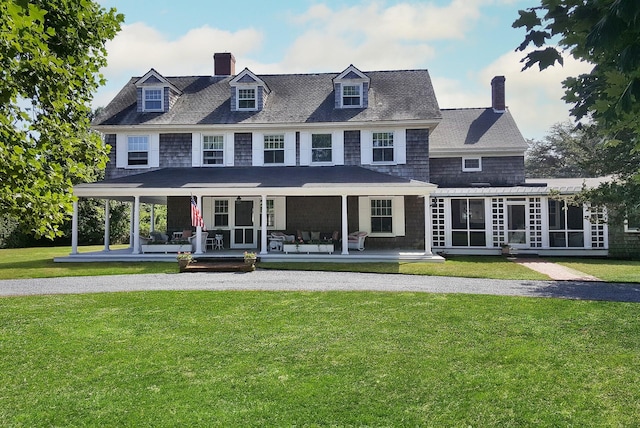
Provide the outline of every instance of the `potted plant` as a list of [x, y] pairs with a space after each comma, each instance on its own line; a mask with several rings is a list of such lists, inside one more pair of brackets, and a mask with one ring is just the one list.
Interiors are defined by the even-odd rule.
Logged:
[[191, 253], [189, 252], [179, 252], [176, 257], [179, 266], [180, 272], [183, 272], [187, 267], [190, 263], [194, 262], [194, 260]]
[[252, 270], [256, 269], [255, 268], [255, 263], [257, 258], [256, 253], [252, 252], [249, 252], [245, 251], [244, 254], [244, 264]]

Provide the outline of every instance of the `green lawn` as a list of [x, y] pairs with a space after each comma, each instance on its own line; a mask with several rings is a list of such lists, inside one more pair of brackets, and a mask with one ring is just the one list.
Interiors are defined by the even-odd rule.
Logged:
[[411, 293], [330, 292], [322, 293], [284, 292], [146, 292], [0, 298], [0, 426], [28, 427], [37, 426], [356, 426], [512, 427], [521, 426], [600, 427], [636, 426], [640, 417], [640, 329], [638, 304], [550, 299]]
[[[53, 263], [54, 257], [62, 257], [70, 255], [71, 247], [44, 247], [38, 248], [0, 249], [0, 279], [32, 278], [78, 276], [88, 276], [126, 274], [157, 273], [178, 273], [177, 263], [155, 262], [131, 263], [112, 262], [106, 263]], [[80, 253], [85, 252], [101, 251], [104, 246], [88, 246], [79, 248]], [[123, 248], [127, 246], [111, 246], [112, 249]]]
[[562, 265], [584, 272], [601, 279], [610, 282], [627, 282], [640, 283], [640, 261], [617, 260], [601, 259], [571, 259], [553, 258], [551, 260]]

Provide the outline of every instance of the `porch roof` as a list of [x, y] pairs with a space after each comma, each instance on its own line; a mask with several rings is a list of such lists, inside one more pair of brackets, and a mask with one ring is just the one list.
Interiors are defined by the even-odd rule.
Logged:
[[256, 196], [260, 195], [279, 196], [323, 196], [342, 195], [355, 196], [360, 195], [377, 196], [428, 195], [437, 187], [433, 184], [390, 175], [355, 166], [332, 166], [330, 167], [275, 167], [165, 168], [128, 176], [74, 186], [74, 194], [79, 197], [92, 197], [114, 199], [119, 199], [136, 196], [153, 197], [204, 195], [229, 196]]

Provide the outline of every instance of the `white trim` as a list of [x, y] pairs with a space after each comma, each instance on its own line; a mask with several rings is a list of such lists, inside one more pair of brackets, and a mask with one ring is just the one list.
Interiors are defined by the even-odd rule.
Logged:
[[284, 132], [284, 162], [286, 166], [296, 166], [296, 145], [295, 132]]
[[[200, 134], [199, 155], [198, 153], [199, 161], [199, 165], [192, 165], [195, 166], [200, 166], [209, 168], [211, 167], [216, 168], [228, 166], [233, 166], [233, 144], [228, 144], [229, 138], [229, 134], [209, 132], [204, 132]], [[218, 164], [206, 164], [204, 161], [204, 137], [217, 137], [222, 137], [222, 142], [223, 146], [221, 150], [223, 156], [222, 163]], [[229, 165], [229, 158], [231, 158], [231, 165]]]
[[[360, 196], [358, 200], [359, 230], [367, 232], [372, 237], [390, 237], [405, 236], [405, 221], [404, 196], [381, 196]], [[376, 233], [371, 231], [371, 200], [380, 200], [383, 199], [387, 199], [392, 201], [391, 210], [392, 208], [392, 233]]]
[[260, 132], [252, 132], [252, 166], [264, 166], [264, 134]]
[[[124, 134], [116, 134], [116, 168], [133, 169], [147, 169], [157, 167], [159, 167], [159, 133], [128, 133]], [[147, 163], [144, 165], [128, 165], [128, 156], [129, 150], [128, 141], [129, 137], [147, 137]]]
[[[258, 111], [258, 94], [259, 86], [252, 84], [242, 84], [238, 83], [235, 87], [236, 95], [235, 99], [236, 99], [235, 111]], [[240, 107], [240, 90], [254, 90], [254, 107], [249, 108], [245, 107]], [[249, 98], [245, 98], [245, 100], [249, 100]]]
[[[142, 112], [164, 112], [164, 86], [142, 86]], [[146, 98], [146, 91], [160, 91], [160, 108], [147, 108], [146, 103], [147, 99]]]
[[[364, 103], [364, 86], [363, 82], [354, 81], [350, 79], [346, 80], [339, 80], [340, 86], [340, 93], [339, 104], [340, 108], [344, 109], [355, 108], [362, 108]], [[344, 92], [345, 86], [353, 87], [357, 87], [359, 92], [359, 103], [352, 105], [344, 105], [344, 99], [345, 95]]]
[[520, 149], [514, 149], [513, 147], [493, 148], [482, 149], [475, 147], [472, 153], [467, 148], [455, 149], [440, 149], [429, 147], [429, 157], [434, 159], [468, 157], [520, 157], [524, 156], [525, 148]]
[[[462, 167], [462, 171], [465, 172], [481, 172], [482, 170], [482, 157], [473, 157], [467, 156], [461, 158]], [[476, 167], [467, 167], [466, 165], [466, 161], [475, 161], [477, 160], [478, 162], [478, 166]]]

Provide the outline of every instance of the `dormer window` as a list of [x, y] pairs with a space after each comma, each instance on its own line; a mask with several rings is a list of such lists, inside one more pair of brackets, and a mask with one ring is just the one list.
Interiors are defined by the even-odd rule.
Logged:
[[261, 111], [264, 107], [268, 95], [270, 90], [264, 81], [246, 68], [232, 79], [229, 84], [231, 89], [231, 111]]
[[163, 88], [143, 88], [144, 106], [144, 111], [163, 111]]
[[335, 98], [335, 108], [341, 109], [346, 108], [368, 108], [368, 93], [371, 82], [369, 77], [351, 64], [349, 67], [333, 79]]
[[237, 88], [237, 94], [238, 110], [256, 110], [256, 88], [249, 88], [245, 89]]
[[135, 82], [137, 93], [137, 112], [164, 112], [168, 111], [182, 93], [182, 91], [172, 84], [169, 80], [153, 69], [152, 69]]
[[343, 107], [362, 107], [362, 84], [357, 85], [345, 85], [341, 87], [343, 92], [342, 97], [342, 103]]

